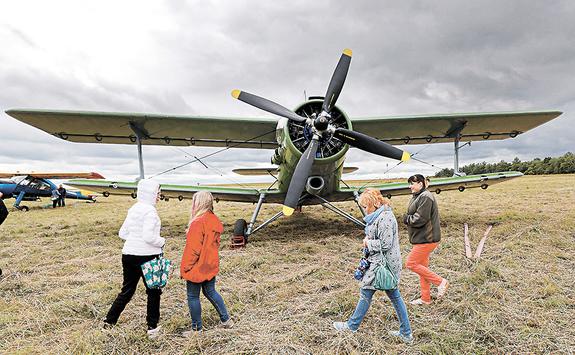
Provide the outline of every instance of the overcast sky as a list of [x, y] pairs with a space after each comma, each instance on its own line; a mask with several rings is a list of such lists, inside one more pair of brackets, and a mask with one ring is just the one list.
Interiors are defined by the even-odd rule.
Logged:
[[[136, 146], [127, 146], [69, 143], [7, 117], [4, 111], [11, 108], [35, 108], [231, 116], [270, 116], [231, 97], [230, 90], [237, 88], [258, 94], [292, 109], [304, 100], [304, 91], [309, 95], [323, 95], [343, 48], [353, 49], [352, 64], [338, 104], [350, 117], [385, 115], [516, 110], [562, 110], [564, 115], [517, 138], [496, 142], [475, 142], [461, 151], [461, 164], [552, 156], [574, 151], [575, 69], [575, 3], [571, 1], [275, 1], [54, 1], [3, 1], [0, 6], [0, 171], [31, 170], [68, 171], [96, 171], [114, 180], [133, 179], [138, 175]], [[230, 183], [249, 179], [231, 173], [232, 168], [269, 166], [271, 151], [232, 148], [205, 161], [222, 172], [208, 170], [196, 163], [162, 176], [160, 181], [192, 184], [208, 182]], [[401, 165], [384, 175], [396, 162], [352, 149], [347, 157], [347, 164], [361, 168], [349, 178], [404, 176], [417, 172], [431, 174], [436, 170], [417, 162]], [[144, 147], [146, 175], [152, 175], [212, 151], [205, 148]], [[452, 144], [405, 146], [411, 153], [422, 150], [417, 156], [440, 167], [452, 167]]]

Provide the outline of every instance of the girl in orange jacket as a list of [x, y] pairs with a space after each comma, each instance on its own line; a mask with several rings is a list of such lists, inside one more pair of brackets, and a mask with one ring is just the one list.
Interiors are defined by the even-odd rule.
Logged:
[[223, 298], [215, 289], [216, 276], [219, 271], [219, 254], [220, 238], [223, 231], [223, 226], [219, 219], [213, 212], [213, 198], [210, 192], [200, 191], [193, 195], [191, 219], [187, 233], [187, 237], [180, 268], [181, 277], [186, 280], [188, 305], [192, 323], [191, 331], [184, 332], [183, 336], [190, 336], [193, 332], [202, 330], [201, 305], [199, 297], [200, 289], [219, 314], [222, 326], [228, 328], [234, 324], [228, 313]]

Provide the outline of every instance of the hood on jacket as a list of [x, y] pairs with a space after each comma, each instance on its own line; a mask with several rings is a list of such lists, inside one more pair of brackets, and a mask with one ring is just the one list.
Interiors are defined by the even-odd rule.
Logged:
[[137, 193], [137, 198], [138, 202], [140, 202], [154, 206], [156, 205], [156, 201], [158, 190], [159, 192], [160, 184], [156, 181], [147, 179], [143, 179], [138, 182]]

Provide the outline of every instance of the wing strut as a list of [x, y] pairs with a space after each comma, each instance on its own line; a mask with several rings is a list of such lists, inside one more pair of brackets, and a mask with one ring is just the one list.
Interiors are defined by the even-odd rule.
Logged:
[[150, 136], [146, 133], [146, 130], [139, 126], [138, 126], [136, 122], [130, 121], [129, 123], [131, 130], [135, 133], [136, 137], [136, 141], [138, 152], [139, 170], [140, 176], [140, 180], [145, 178], [144, 177], [144, 169], [142, 151], [142, 141], [141, 143], [142, 138], [146, 138]]

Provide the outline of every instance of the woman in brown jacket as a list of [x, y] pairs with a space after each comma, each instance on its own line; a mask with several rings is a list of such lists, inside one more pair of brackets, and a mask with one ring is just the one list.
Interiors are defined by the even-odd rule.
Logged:
[[427, 189], [427, 181], [422, 175], [418, 174], [410, 177], [408, 181], [413, 196], [409, 203], [407, 213], [404, 218], [404, 222], [407, 226], [410, 242], [413, 246], [412, 250], [407, 258], [406, 267], [419, 275], [420, 279], [421, 293], [421, 298], [411, 301], [411, 305], [431, 304], [430, 288], [430, 284], [438, 285], [438, 297], [442, 297], [445, 293], [449, 285], [449, 282], [429, 269], [429, 257], [431, 253], [439, 244], [441, 237], [439, 213], [437, 203], [433, 195]]

